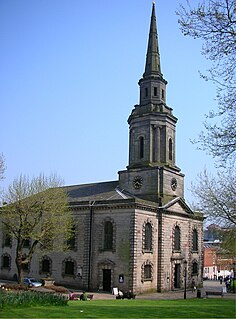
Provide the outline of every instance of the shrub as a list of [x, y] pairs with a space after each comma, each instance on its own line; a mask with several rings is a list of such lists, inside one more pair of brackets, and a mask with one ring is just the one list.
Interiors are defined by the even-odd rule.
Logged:
[[61, 295], [58, 295], [50, 293], [46, 293], [31, 291], [16, 291], [18, 292], [6, 291], [2, 290], [0, 293], [0, 308], [5, 307], [12, 306], [10, 307], [27, 306], [50, 306], [54, 305], [59, 306], [63, 306], [67, 305], [68, 301], [66, 297]]

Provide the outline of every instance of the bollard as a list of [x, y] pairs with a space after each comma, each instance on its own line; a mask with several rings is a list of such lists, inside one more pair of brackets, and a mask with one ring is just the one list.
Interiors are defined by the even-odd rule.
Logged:
[[201, 298], [201, 290], [199, 289], [197, 289], [197, 298]]

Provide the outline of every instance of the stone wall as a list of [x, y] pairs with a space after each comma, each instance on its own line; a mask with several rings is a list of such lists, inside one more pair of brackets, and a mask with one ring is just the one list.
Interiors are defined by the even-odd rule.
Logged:
[[[183, 288], [183, 275], [184, 259], [188, 264], [188, 276], [187, 280], [189, 285], [193, 276], [192, 271], [193, 262], [197, 262], [199, 271], [194, 277], [198, 283], [201, 283], [202, 259], [202, 221], [195, 219], [193, 215], [185, 212], [181, 205], [173, 204], [174, 209], [170, 207], [168, 211], [164, 211], [153, 205], [124, 200], [118, 203], [114, 202], [99, 205], [79, 207], [73, 211], [76, 229], [75, 248], [66, 252], [45, 252], [39, 249], [34, 255], [29, 270], [24, 276], [32, 276], [39, 279], [47, 275], [54, 278], [55, 282], [64, 285], [74, 286], [79, 289], [103, 290], [103, 280], [104, 270], [110, 271], [111, 277], [110, 286], [125, 290], [131, 289], [136, 293], [142, 293], [146, 291], [167, 291], [175, 288], [175, 265], [180, 264], [180, 288]], [[0, 277], [11, 279], [17, 272], [15, 264], [15, 241], [12, 242], [12, 247], [4, 247], [3, 242], [3, 236], [0, 236], [1, 257], [7, 253], [11, 258], [11, 264], [9, 269], [1, 267]], [[104, 236], [103, 230], [105, 220], [113, 223], [113, 242], [112, 249], [108, 250], [103, 248]], [[152, 233], [152, 246], [149, 252], [144, 250], [145, 226], [147, 222], [151, 225]], [[176, 225], [180, 226], [181, 236], [181, 246], [180, 251], [173, 251], [173, 230]], [[42, 257], [51, 260], [50, 274], [42, 273], [41, 264]], [[198, 236], [198, 252], [192, 252], [192, 230], [197, 228]], [[72, 261], [74, 265], [74, 275], [65, 275], [65, 261]], [[145, 265], [151, 265], [151, 278], [145, 278], [144, 272]], [[91, 238], [91, 247], [90, 244], [90, 225], [92, 221]]]

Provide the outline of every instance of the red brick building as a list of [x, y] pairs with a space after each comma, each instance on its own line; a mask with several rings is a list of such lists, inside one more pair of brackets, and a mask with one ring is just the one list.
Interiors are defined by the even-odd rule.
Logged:
[[224, 278], [229, 275], [233, 277], [233, 270], [235, 267], [235, 258], [231, 258], [227, 257], [220, 247], [220, 243], [221, 243], [219, 234], [219, 230], [221, 230], [219, 226], [214, 224], [210, 224], [204, 232], [204, 248], [203, 252], [204, 260], [203, 274], [203, 278], [212, 279], [217, 279], [222, 276]]

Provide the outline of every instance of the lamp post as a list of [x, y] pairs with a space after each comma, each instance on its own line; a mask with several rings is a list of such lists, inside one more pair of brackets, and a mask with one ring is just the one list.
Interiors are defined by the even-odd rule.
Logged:
[[185, 259], [184, 264], [184, 299], [186, 299], [186, 295], [187, 281], [187, 262]]

